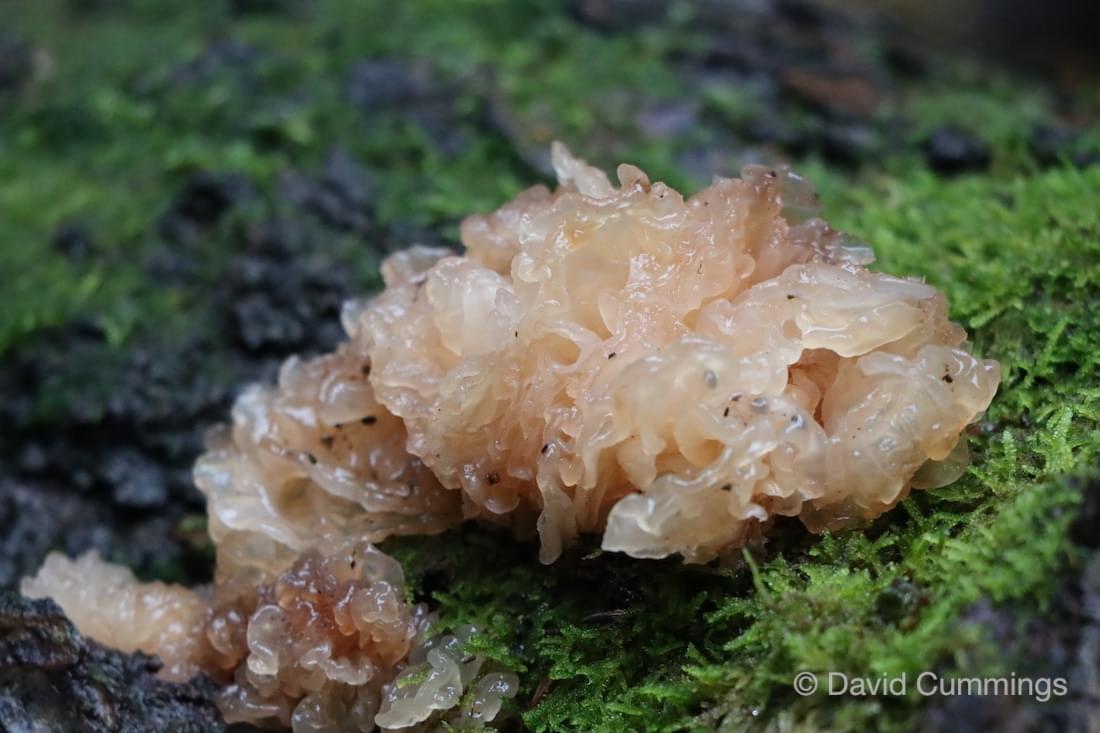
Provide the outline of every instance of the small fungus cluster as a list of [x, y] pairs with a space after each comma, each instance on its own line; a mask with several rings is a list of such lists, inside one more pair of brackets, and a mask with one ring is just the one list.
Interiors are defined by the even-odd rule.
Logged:
[[383, 264], [384, 292], [346, 306], [342, 319], [349, 338], [335, 353], [284, 364], [276, 387], [251, 387], [238, 399], [231, 426], [213, 433], [194, 475], [208, 502], [209, 530], [218, 552], [215, 584], [197, 591], [138, 580], [92, 554], [73, 561], [53, 554], [22, 592], [56, 599], [83, 632], [107, 645], [159, 655], [172, 680], [203, 672], [223, 684], [220, 705], [228, 720], [272, 723], [307, 732], [429, 729], [490, 722], [518, 686], [515, 675], [463, 650], [474, 629], [432, 638], [428, 609], [407, 603], [400, 565], [370, 545], [392, 535], [433, 533], [473, 517], [540, 537], [542, 561], [551, 562], [581, 533], [603, 533], [603, 547], [642, 558], [679, 554], [690, 563], [721, 557], [764, 532], [776, 516], [797, 516], [813, 531], [850, 526], [883, 513], [915, 489], [953, 482], [968, 465], [964, 429], [984, 412], [999, 385], [999, 365], [970, 355], [962, 328], [948, 320], [946, 299], [930, 285], [867, 270], [872, 255], [821, 221], [813, 188], [790, 171], [751, 166], [687, 199], [630, 164], [618, 167], [618, 185], [555, 144], [556, 192], [537, 185], [490, 215], [467, 217], [461, 229], [466, 254], [419, 246], [393, 255]]

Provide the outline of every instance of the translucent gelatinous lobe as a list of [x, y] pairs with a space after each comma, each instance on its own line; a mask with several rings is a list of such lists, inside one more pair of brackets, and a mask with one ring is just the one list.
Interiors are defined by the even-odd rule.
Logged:
[[[310, 549], [271, 582], [255, 586], [227, 583], [199, 592], [160, 583], [140, 584], [129, 570], [102, 561], [93, 551], [74, 561], [52, 554], [37, 575], [24, 581], [23, 594], [54, 597], [82, 632], [112, 647], [158, 655], [164, 664], [162, 677], [182, 681], [202, 671], [222, 685], [217, 702], [227, 721], [283, 725], [299, 733], [409, 729], [419, 723], [490, 721], [519, 687], [514, 675], [488, 666], [483, 657], [462, 651], [473, 630], [463, 632], [463, 637], [426, 637], [429, 616], [425, 607], [406, 604], [402, 568], [392, 559], [364, 542], [324, 556]], [[414, 677], [426, 655], [433, 665], [454, 675]], [[395, 692], [394, 679], [407, 682]]]
[[137, 580], [91, 554], [74, 562], [55, 555], [22, 588], [29, 595], [53, 595], [83, 632], [109, 645], [159, 655], [167, 677], [181, 679], [201, 670], [225, 683], [220, 703], [228, 719], [279, 723], [300, 733], [480, 724], [493, 718], [518, 686], [514, 676], [460, 652], [472, 629], [437, 639], [425, 638], [426, 610], [405, 603], [401, 567], [368, 544], [394, 534], [434, 533], [472, 516], [540, 535], [543, 561], [552, 561], [579, 532], [603, 532], [603, 547], [647, 558], [679, 553], [688, 561], [706, 561], [743, 545], [778, 515], [798, 516], [814, 531], [851, 525], [884, 512], [916, 488], [936, 487], [957, 479], [968, 463], [963, 429], [986, 409], [1000, 383], [997, 363], [972, 357], [941, 293], [923, 283], [865, 270], [873, 255], [821, 221], [813, 188], [789, 171], [751, 166], [687, 199], [629, 164], [618, 167], [619, 185], [555, 145], [559, 189], [532, 188], [490, 215], [468, 217], [461, 226], [466, 255], [420, 246], [394, 255], [382, 265], [386, 290], [372, 300], [348, 303], [342, 320], [350, 339], [331, 355], [285, 363], [275, 387], [252, 387], [236, 402], [232, 426], [213, 433], [194, 473], [205, 495], [218, 562], [215, 587], [200, 592]]
[[700, 562], [739, 546], [777, 514], [800, 515], [812, 529], [838, 527], [879, 514], [903, 498], [926, 461], [948, 462], [921, 475], [948, 482], [965, 464], [956, 448], [963, 428], [985, 410], [999, 382], [998, 365], [969, 355], [963, 330], [948, 320], [945, 298], [929, 285], [863, 269], [872, 256], [817, 219], [816, 195], [807, 183], [790, 172], [749, 166], [739, 179], [724, 179], [688, 199], [632, 166], [619, 166], [619, 187], [558, 145], [553, 156], [561, 185], [555, 193], [536, 186], [491, 215], [469, 217], [462, 226], [466, 257], [421, 249], [393, 256], [388, 266], [386, 291], [347, 321], [352, 343], [371, 355], [375, 397], [405, 424], [408, 450], [430, 468], [444, 487], [462, 490], [464, 513], [523, 528], [537, 527], [548, 562], [579, 532], [605, 531], [603, 547], [649, 558], [676, 553]]
[[291, 358], [282, 367], [277, 388], [252, 386], [239, 398], [233, 410], [233, 425], [211, 433], [207, 451], [196, 464], [195, 479], [207, 498], [210, 533], [218, 548], [218, 579], [226, 580], [279, 571], [307, 548], [337, 546], [349, 540], [377, 541], [392, 534], [422, 533], [444, 529], [459, 518], [457, 496], [441, 488], [427, 468], [404, 450], [406, 436], [401, 422], [376, 401], [368, 380], [372, 362], [350, 342], [335, 353], [307, 361]]
[[215, 437], [195, 473], [207, 495], [221, 579], [278, 571], [308, 546], [440, 530], [464, 518], [477, 517], [541, 535], [543, 560], [552, 561], [579, 532], [604, 532], [604, 547], [647, 558], [679, 553], [689, 561], [704, 561], [741, 545], [777, 515], [799, 515], [812, 530], [843, 526], [880, 514], [916, 488], [949, 482], [966, 466], [962, 429], [986, 408], [999, 382], [998, 365], [971, 357], [940, 293], [924, 283], [865, 270], [873, 256], [819, 219], [816, 196], [809, 184], [789, 171], [753, 166], [686, 199], [633, 166], [619, 166], [619, 186], [556, 145], [557, 191], [535, 186], [490, 215], [469, 217], [461, 225], [466, 255], [418, 246], [390, 257], [382, 267], [386, 289], [373, 300], [349, 303], [342, 320], [350, 338], [335, 354], [285, 364], [277, 388], [252, 388], [237, 402], [232, 430]]
[[160, 657], [163, 663], [162, 676], [175, 680], [185, 680], [199, 671], [198, 661], [202, 655], [202, 622], [208, 605], [206, 599], [191, 589], [160, 583], [140, 584], [129, 569], [104, 562], [94, 550], [73, 561], [58, 553], [50, 553], [35, 577], [23, 579], [20, 592], [29, 597], [52, 597], [83, 634], [124, 652], [139, 651]]

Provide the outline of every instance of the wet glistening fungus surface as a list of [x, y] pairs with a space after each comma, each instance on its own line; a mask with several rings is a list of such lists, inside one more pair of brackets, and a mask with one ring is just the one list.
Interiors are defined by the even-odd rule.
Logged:
[[253, 386], [237, 400], [232, 425], [214, 431], [194, 475], [208, 502], [209, 530], [217, 551], [216, 583], [200, 590], [140, 581], [91, 553], [73, 562], [55, 553], [21, 588], [29, 597], [53, 596], [83, 633], [109, 646], [158, 655], [166, 677], [181, 680], [203, 671], [224, 686], [218, 702], [228, 720], [271, 722], [302, 731], [431, 729], [492, 721], [519, 684], [514, 674], [463, 649], [476, 629], [432, 637], [430, 608], [408, 602], [401, 566], [371, 545], [393, 535], [434, 534], [470, 518], [506, 526], [521, 536], [539, 535], [542, 562], [552, 563], [581, 533], [602, 533], [602, 548], [646, 559], [678, 554], [689, 563], [723, 558], [765, 532], [776, 516], [798, 516], [812, 532], [858, 525], [898, 504], [913, 489], [942, 486], [958, 478], [968, 463], [964, 429], [982, 415], [1000, 384], [999, 365], [971, 355], [963, 328], [949, 321], [945, 296], [920, 281], [869, 271], [872, 252], [824, 223], [811, 185], [790, 171], [752, 165], [688, 198], [629, 164], [618, 167], [618, 184], [555, 144], [556, 191], [536, 185], [490, 215], [468, 217], [461, 226], [465, 254], [420, 246], [392, 255], [382, 267], [386, 289], [373, 299], [347, 303], [342, 320], [348, 339], [332, 354], [284, 363], [276, 386]]

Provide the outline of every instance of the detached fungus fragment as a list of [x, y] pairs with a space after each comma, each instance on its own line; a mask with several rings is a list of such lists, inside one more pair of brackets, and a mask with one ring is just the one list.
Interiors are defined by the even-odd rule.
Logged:
[[679, 554], [690, 563], [725, 555], [765, 530], [776, 515], [799, 516], [812, 531], [853, 525], [887, 511], [914, 489], [955, 481], [968, 463], [963, 429], [985, 411], [999, 384], [999, 366], [969, 354], [964, 329], [948, 320], [945, 297], [927, 284], [866, 270], [873, 255], [821, 221], [811, 185], [787, 170], [751, 166], [687, 199], [629, 164], [618, 167], [619, 186], [555, 144], [556, 192], [537, 185], [490, 215], [468, 217], [461, 226], [466, 255], [421, 246], [393, 255], [383, 264], [384, 293], [344, 308], [347, 341], [333, 354], [285, 363], [276, 387], [252, 387], [237, 401], [231, 427], [214, 432], [194, 474], [205, 495], [218, 562], [214, 588], [195, 591], [137, 580], [90, 554], [74, 562], [55, 555], [23, 587], [24, 594], [54, 597], [84, 633], [108, 645], [160, 655], [169, 679], [204, 672], [225, 684], [220, 705], [228, 719], [280, 724], [301, 732], [477, 726], [492, 720], [517, 687], [515, 676], [461, 651], [473, 629], [429, 639], [427, 609], [406, 603], [401, 568], [370, 544], [391, 535], [436, 532], [473, 517], [541, 537], [543, 562], [552, 562], [580, 532], [603, 532], [603, 547], [643, 558]]

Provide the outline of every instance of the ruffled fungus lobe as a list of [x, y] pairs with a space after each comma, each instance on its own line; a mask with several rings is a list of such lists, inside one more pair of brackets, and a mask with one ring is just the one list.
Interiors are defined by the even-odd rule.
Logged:
[[[324, 556], [310, 549], [271, 582], [254, 586], [226, 582], [205, 593], [159, 583], [140, 584], [129, 570], [103, 562], [93, 551], [74, 561], [52, 554], [37, 575], [24, 581], [21, 592], [31, 597], [53, 596], [83, 633], [111, 647], [157, 655], [164, 664], [161, 675], [181, 682], [202, 671], [222, 685], [217, 702], [227, 721], [282, 725], [301, 733], [338, 733], [376, 730], [422, 730], [445, 720], [452, 725], [490, 722], [519, 686], [513, 674], [488, 668], [483, 657], [462, 651], [473, 629], [456, 636], [426, 638], [429, 619], [426, 608], [405, 603], [403, 573], [397, 562], [364, 542]], [[413, 678], [424, 667], [426, 658], [432, 673]]]
[[358, 344], [346, 343], [335, 353], [304, 361], [292, 357], [281, 368], [277, 388], [254, 385], [245, 391], [234, 406], [232, 427], [217, 429], [208, 437], [208, 450], [195, 464], [195, 481], [206, 496], [210, 535], [218, 548], [218, 580], [223, 581], [263, 577], [283, 568], [308, 547], [327, 549], [352, 541], [377, 541], [394, 534], [419, 534], [442, 530], [461, 519], [458, 495], [442, 488], [422, 462], [406, 453], [404, 424], [376, 401], [370, 382], [371, 360]]
[[159, 657], [162, 663], [161, 676], [172, 681], [185, 681], [199, 671], [198, 661], [203, 657], [201, 626], [209, 603], [199, 594], [186, 588], [157, 582], [141, 584], [128, 568], [107, 563], [93, 549], [74, 561], [58, 553], [51, 553], [34, 577], [22, 579], [21, 593], [30, 598], [52, 597], [82, 634], [111, 647], [130, 653], [138, 651]]
[[318, 537], [368, 536], [439, 530], [465, 515], [540, 533], [543, 559], [551, 562], [578, 533], [605, 531], [604, 547], [648, 558], [678, 553], [701, 562], [742, 544], [777, 515], [799, 515], [814, 530], [857, 522], [888, 510], [911, 489], [952, 481], [966, 464], [962, 429], [987, 407], [999, 380], [997, 364], [970, 356], [962, 329], [948, 320], [944, 297], [926, 284], [867, 271], [870, 249], [852, 245], [818, 218], [813, 188], [790, 172], [754, 166], [687, 199], [632, 166], [619, 167], [620, 187], [555, 145], [558, 191], [534, 186], [491, 215], [469, 217], [461, 227], [466, 256], [420, 246], [394, 255], [382, 267], [387, 289], [372, 301], [348, 304], [343, 320], [350, 339], [335, 355], [286, 365], [277, 391], [251, 391], [237, 405], [234, 433], [201, 461], [197, 479], [209, 498], [214, 536], [255, 558], [257, 542], [271, 544], [266, 554], [292, 553]]
[[804, 180], [786, 171], [748, 166], [740, 179], [721, 179], [689, 200], [630, 165], [619, 166], [619, 188], [557, 144], [552, 155], [560, 184], [556, 193], [536, 186], [491, 215], [469, 217], [463, 224], [464, 258], [421, 249], [393, 256], [386, 269], [386, 291], [346, 319], [353, 345], [372, 357], [371, 383], [378, 401], [405, 423], [408, 450], [430, 468], [444, 487], [463, 490], [465, 513], [521, 526], [537, 523], [544, 561], [552, 561], [577, 533], [605, 530], [603, 547], [646, 558], [681, 553], [688, 561], [704, 561], [743, 543], [776, 515], [800, 515], [812, 529], [841, 526], [880, 514], [903, 498], [910, 488], [951, 481], [966, 463], [961, 431], [987, 407], [999, 382], [998, 364], [970, 356], [962, 329], [948, 320], [945, 298], [929, 285], [865, 270], [872, 256], [817, 219], [816, 195]]
[[55, 555], [22, 588], [27, 595], [54, 597], [83, 632], [111, 646], [160, 655], [166, 676], [180, 680], [200, 670], [224, 682], [221, 705], [228, 719], [291, 725], [298, 733], [382, 729], [425, 730], [440, 723], [477, 726], [493, 718], [517, 686], [515, 678], [460, 652], [469, 629], [436, 640], [425, 638], [426, 610], [405, 603], [400, 566], [368, 544], [394, 534], [429, 534], [473, 516], [541, 536], [543, 561], [552, 562], [578, 533], [604, 531], [603, 547], [647, 558], [679, 553], [689, 562], [707, 561], [744, 544], [778, 515], [799, 516], [812, 531], [848, 526], [889, 510], [911, 490], [953, 482], [968, 464], [963, 430], [987, 408], [999, 384], [999, 365], [970, 355], [963, 329], [949, 320], [944, 296], [924, 283], [869, 271], [870, 249], [853, 245], [821, 220], [812, 187], [789, 171], [749, 166], [739, 179], [723, 179], [688, 199], [629, 164], [618, 167], [619, 187], [556, 144], [552, 152], [560, 188], [533, 187], [491, 215], [469, 217], [461, 226], [466, 255], [417, 246], [384, 263], [385, 291], [372, 300], [347, 304], [342, 320], [350, 339], [333, 354], [285, 363], [275, 388], [252, 387], [236, 402], [232, 426], [214, 433], [194, 475], [206, 496], [218, 564], [214, 589], [199, 592], [137, 580], [91, 554], [74, 562]]
[[741, 545], [778, 515], [799, 515], [812, 530], [845, 526], [883, 513], [915, 488], [948, 483], [967, 465], [963, 429], [987, 408], [999, 381], [998, 365], [969, 355], [963, 329], [948, 320], [945, 298], [928, 284], [865, 270], [873, 255], [817, 219], [817, 197], [808, 183], [788, 171], [751, 166], [688, 199], [630, 165], [619, 166], [619, 187], [556, 144], [552, 152], [560, 187], [532, 187], [491, 215], [468, 217], [461, 226], [466, 255], [421, 246], [395, 254], [382, 266], [386, 290], [372, 300], [349, 303], [342, 318], [350, 339], [333, 355], [285, 364], [277, 389], [254, 388], [238, 400], [232, 433], [216, 438], [195, 473], [209, 500], [212, 534], [220, 549], [219, 576], [280, 566], [307, 546], [394, 534], [438, 531], [464, 517], [479, 517], [541, 536], [543, 561], [552, 561], [578, 533], [605, 531], [603, 547], [645, 558], [679, 553], [689, 561], [705, 561]]

